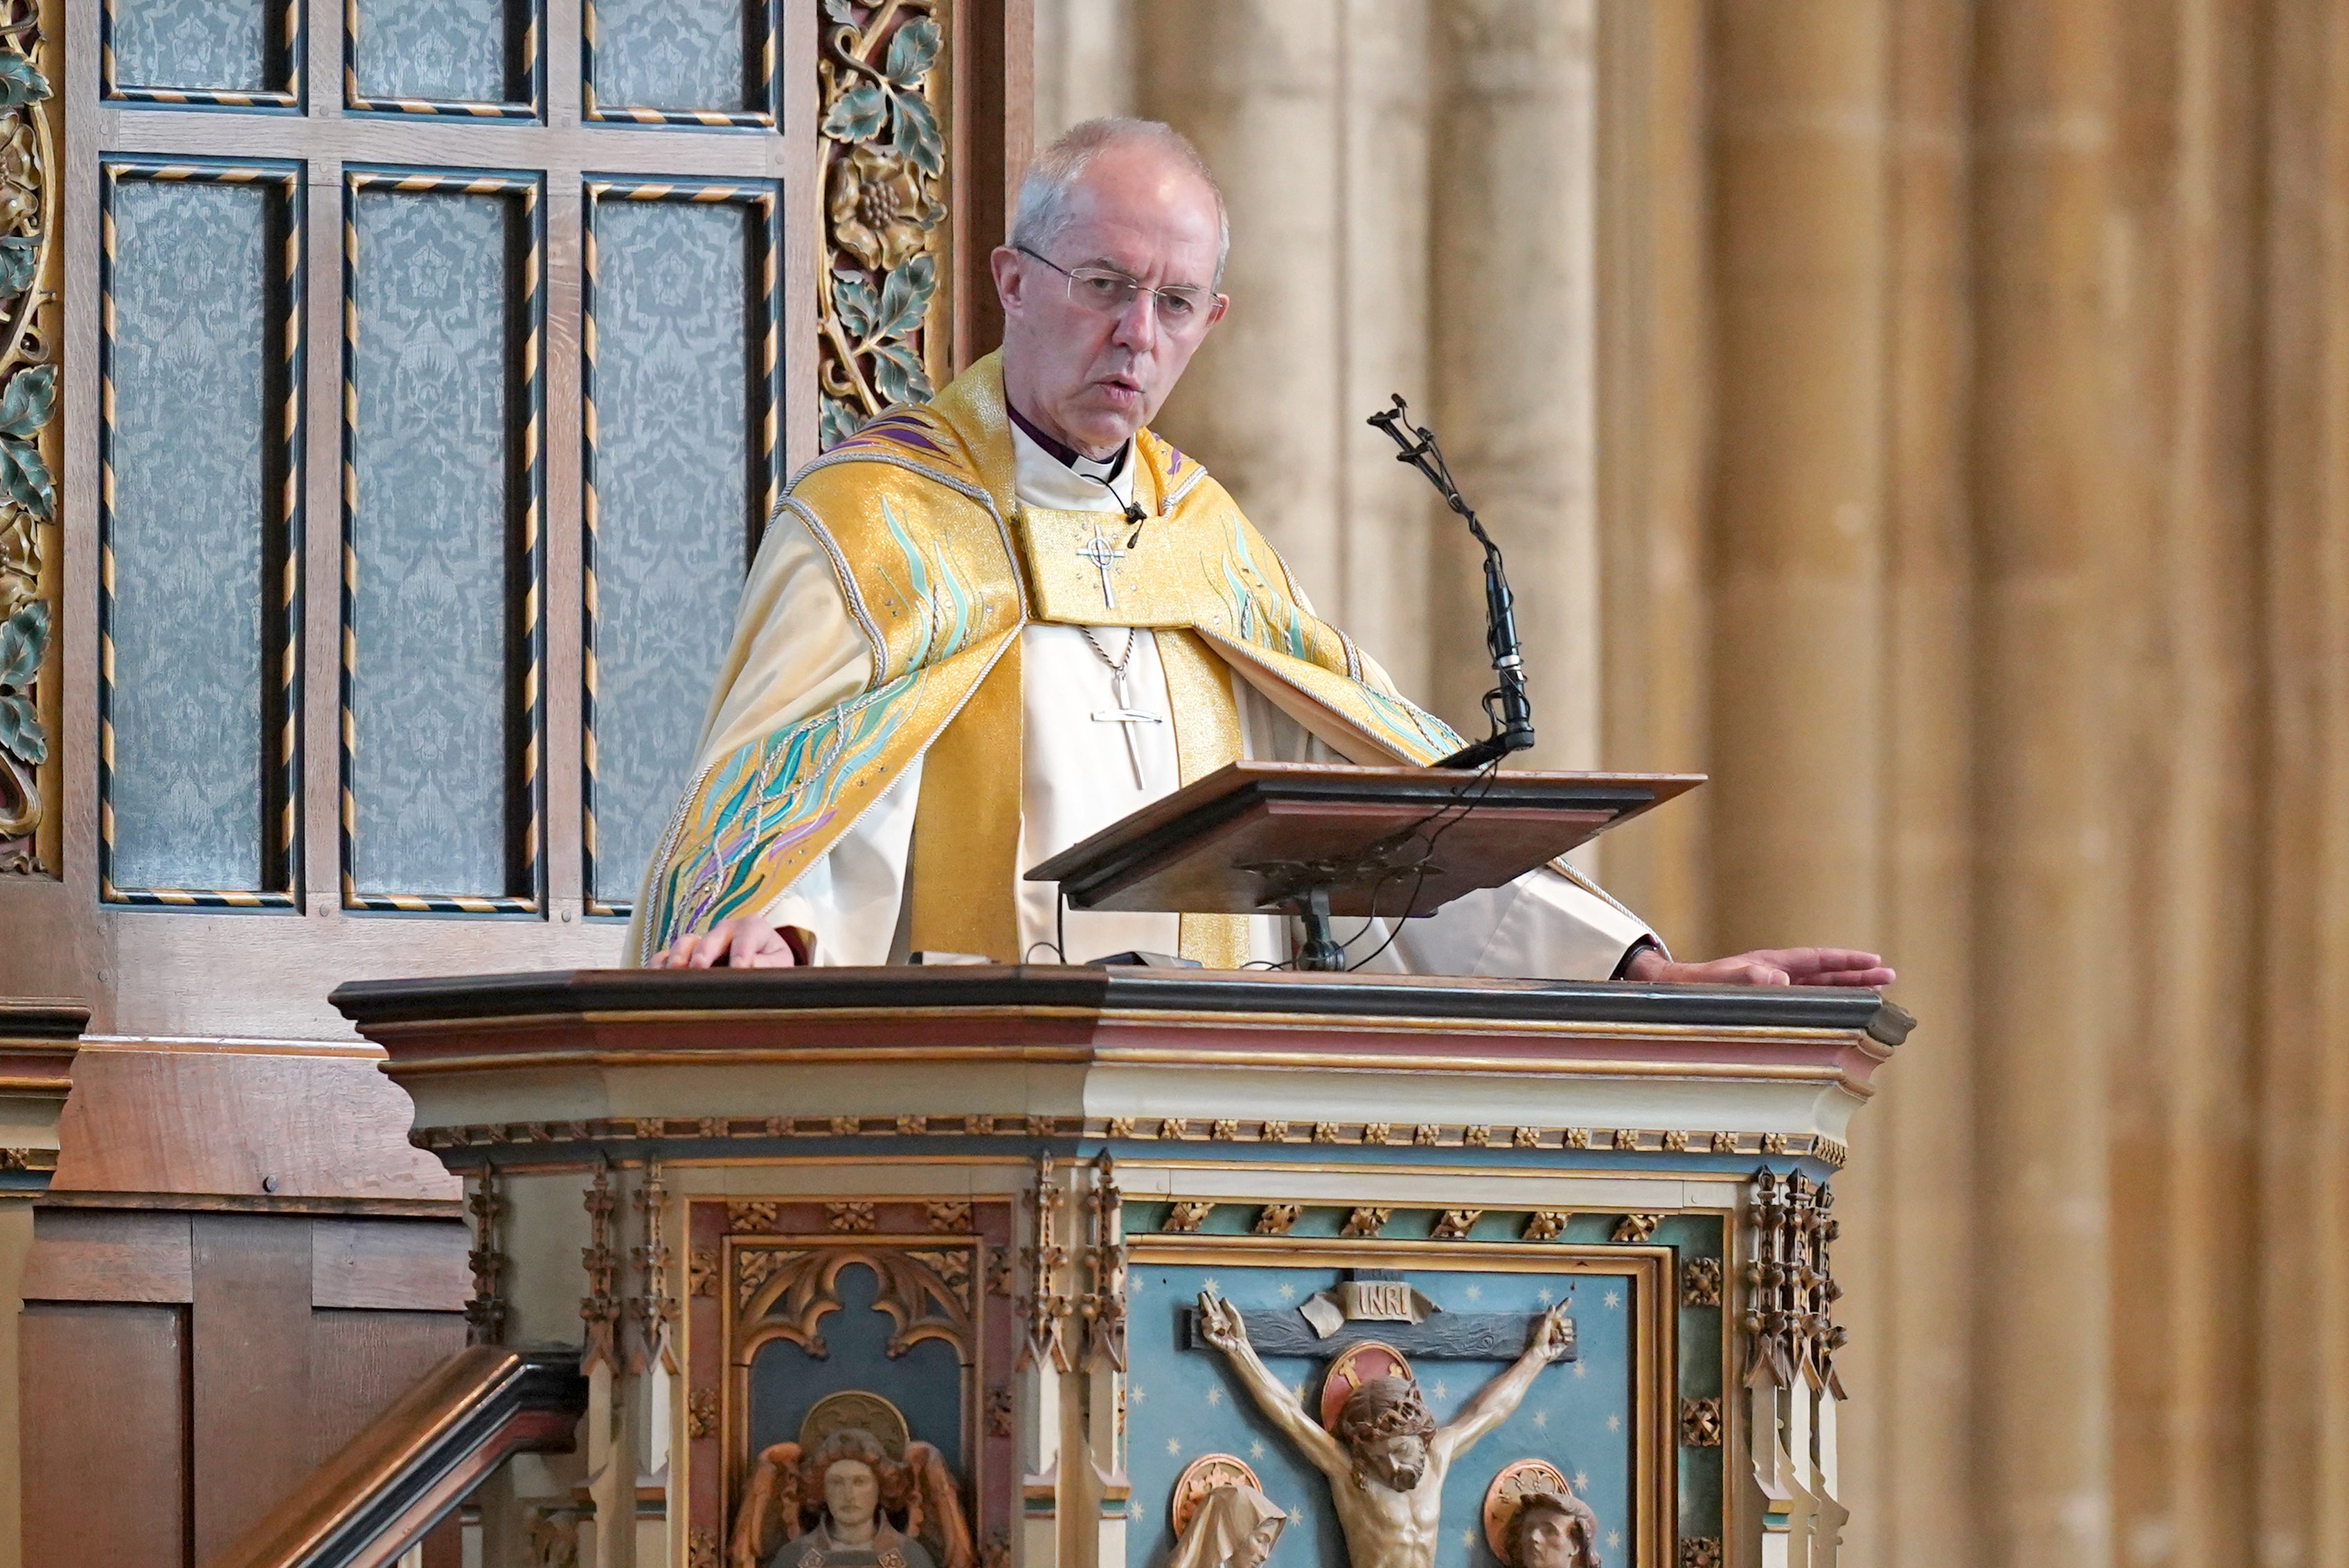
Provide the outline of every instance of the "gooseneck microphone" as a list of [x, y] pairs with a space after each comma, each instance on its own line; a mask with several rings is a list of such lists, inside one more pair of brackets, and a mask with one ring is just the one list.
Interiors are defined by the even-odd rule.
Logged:
[[1485, 551], [1484, 572], [1487, 607], [1486, 645], [1497, 684], [1483, 697], [1483, 706], [1493, 729], [1488, 737], [1438, 761], [1434, 766], [1469, 771], [1489, 765], [1508, 753], [1531, 748], [1536, 740], [1509, 587], [1501, 551], [1462, 497], [1431, 431], [1410, 423], [1405, 400], [1396, 393], [1391, 408], [1370, 417], [1367, 422], [1391, 437], [1401, 449], [1396, 461], [1413, 466], [1433, 483], [1452, 511], [1463, 517]]

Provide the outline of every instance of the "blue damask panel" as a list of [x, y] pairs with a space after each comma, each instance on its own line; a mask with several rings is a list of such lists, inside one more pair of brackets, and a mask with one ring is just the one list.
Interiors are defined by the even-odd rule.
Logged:
[[359, 0], [354, 62], [358, 97], [369, 99], [408, 99], [440, 102], [493, 103], [518, 98], [520, 14], [529, 0], [512, 0], [516, 19], [510, 23], [508, 0]]
[[765, 314], [752, 305], [757, 213], [742, 206], [603, 198], [595, 208], [597, 272], [593, 294], [596, 349], [592, 387], [598, 423], [592, 473], [599, 509], [592, 555], [596, 586], [594, 795], [596, 842], [591, 897], [607, 905], [629, 902], [685, 780], [713, 680], [730, 638], [732, 608], [745, 571], [761, 400], [752, 382], [753, 355]]
[[116, 250], [109, 272], [115, 324], [107, 369], [114, 393], [109, 456], [116, 487], [108, 540], [113, 555], [112, 881], [119, 887], [256, 890], [264, 888], [271, 739], [264, 677], [274, 557], [283, 558], [268, 518], [274, 345], [272, 271], [283, 231], [280, 198], [263, 186], [122, 181], [109, 193]]
[[747, 79], [751, 36], [765, 0], [594, 0], [595, 23], [594, 66], [595, 100], [600, 107], [737, 112], [755, 108]]
[[357, 814], [349, 865], [357, 892], [495, 897], [510, 891], [516, 820], [522, 811], [522, 618], [519, 339], [526, 326], [513, 258], [525, 241], [523, 204], [517, 195], [361, 192], [355, 196], [357, 338], [348, 370], [356, 390], [356, 506], [347, 523], [357, 576], [351, 601], [353, 752], [348, 771]]
[[112, 81], [126, 86], [256, 93], [283, 88], [282, 53], [276, 36], [282, 0], [109, 0], [109, 37], [114, 61]]

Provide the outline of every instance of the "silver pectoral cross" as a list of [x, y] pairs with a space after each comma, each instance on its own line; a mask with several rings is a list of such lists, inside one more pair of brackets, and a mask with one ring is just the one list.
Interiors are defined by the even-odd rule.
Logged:
[[1094, 522], [1092, 537], [1087, 545], [1076, 551], [1077, 555], [1094, 565], [1099, 574], [1105, 608], [1117, 608], [1111, 572], [1122, 566], [1125, 553], [1102, 535], [1100, 523]]
[[1117, 723], [1124, 727], [1123, 732], [1137, 791], [1146, 786], [1134, 726], [1141, 724], [1156, 724], [1165, 722], [1162, 717], [1134, 708], [1125, 688], [1126, 671], [1122, 669], [1113, 669], [1112, 678], [1112, 698], [1117, 706], [1091, 713], [1091, 722]]

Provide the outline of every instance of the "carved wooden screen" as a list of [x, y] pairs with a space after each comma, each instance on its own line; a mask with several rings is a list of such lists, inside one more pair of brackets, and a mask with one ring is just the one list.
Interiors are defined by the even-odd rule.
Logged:
[[992, 340], [991, 288], [973, 295], [1025, 144], [1026, 5], [1019, 0], [0, 0], [0, 991], [86, 995], [105, 1032], [273, 1036], [340, 1033], [322, 998], [345, 977], [616, 961], [619, 924], [686, 770], [747, 560], [789, 472], [887, 400], [923, 396]]

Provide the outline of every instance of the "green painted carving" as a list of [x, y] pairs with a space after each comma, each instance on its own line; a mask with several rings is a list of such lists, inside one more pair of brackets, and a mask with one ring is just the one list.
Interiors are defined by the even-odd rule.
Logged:
[[0, 873], [45, 872], [55, 851], [56, 826], [46, 808], [57, 780], [42, 712], [56, 704], [49, 666], [54, 628], [56, 495], [46, 446], [53, 443], [57, 399], [55, 355], [57, 192], [48, 176], [56, 155], [50, 74], [56, 45], [41, 34], [37, 0], [0, 0]]
[[944, 35], [936, 17], [937, 0], [895, 0], [891, 5], [825, 0], [824, 46], [819, 66], [826, 105], [823, 123], [828, 265], [821, 275], [819, 304], [820, 447], [830, 448], [885, 406], [931, 398], [945, 366], [944, 346], [930, 327], [938, 295], [936, 231], [947, 213], [939, 195], [945, 173], [944, 142], [931, 96], [941, 62]]

